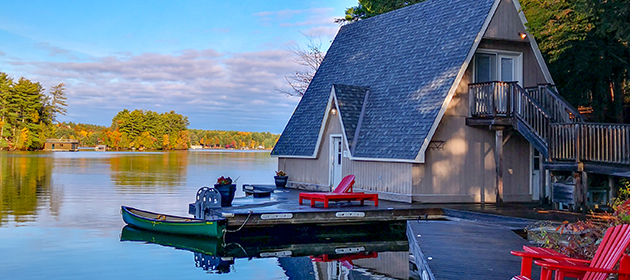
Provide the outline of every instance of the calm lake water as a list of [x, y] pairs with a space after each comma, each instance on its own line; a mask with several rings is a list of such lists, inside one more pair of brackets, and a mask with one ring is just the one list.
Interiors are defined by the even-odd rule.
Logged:
[[[94, 152], [90, 151], [45, 153], [41, 152], [0, 152], [0, 279], [241, 279], [333, 279], [339, 276], [349, 279], [409, 279], [409, 257], [404, 242], [339, 237], [336, 244], [309, 244], [309, 240], [296, 244], [258, 244], [254, 241], [248, 245], [232, 244], [227, 245], [215, 240], [182, 239], [125, 229], [120, 214], [120, 205], [126, 205], [161, 213], [188, 216], [188, 204], [193, 202], [196, 191], [203, 185], [212, 185], [219, 176], [238, 178], [237, 198], [244, 195], [240, 189], [242, 183], [272, 184], [277, 162], [268, 152], [191, 150], [172, 152]], [[344, 245], [343, 242], [351, 242], [357, 254], [336, 255], [318, 254]], [[369, 252], [371, 247], [380, 248], [377, 252]], [[335, 258], [339, 261], [326, 262]]]

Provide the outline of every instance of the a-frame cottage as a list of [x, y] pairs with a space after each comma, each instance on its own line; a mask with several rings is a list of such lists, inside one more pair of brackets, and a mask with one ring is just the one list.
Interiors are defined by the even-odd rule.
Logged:
[[543, 160], [549, 158], [548, 132], [550, 123], [580, 122], [579, 114], [549, 87], [553, 81], [533, 38], [525, 29], [525, 19], [517, 0], [429, 0], [341, 27], [326, 56], [272, 152], [278, 159], [278, 167], [289, 175], [289, 187], [313, 190], [329, 191], [346, 174], [356, 175], [355, 189], [379, 194], [381, 199], [409, 202], [481, 202], [538, 200], [544, 191]]

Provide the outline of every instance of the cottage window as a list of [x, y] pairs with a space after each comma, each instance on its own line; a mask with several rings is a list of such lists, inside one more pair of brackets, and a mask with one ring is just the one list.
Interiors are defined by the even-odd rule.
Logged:
[[485, 82], [496, 81], [496, 55], [488, 54], [477, 54], [476, 57], [475, 62], [476, 78], [475, 82], [480, 83]]
[[518, 53], [497, 51], [484, 50], [476, 53], [473, 61], [474, 65], [474, 82], [479, 83], [497, 81], [502, 81], [511, 82], [516, 81], [522, 84], [522, 54]]

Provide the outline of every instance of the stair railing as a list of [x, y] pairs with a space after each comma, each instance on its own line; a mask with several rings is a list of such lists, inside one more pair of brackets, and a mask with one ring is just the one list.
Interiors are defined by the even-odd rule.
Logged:
[[582, 115], [561, 96], [557, 92], [552, 86], [545, 84], [532, 88], [525, 89], [529, 95], [541, 105], [544, 110], [550, 114], [554, 123], [579, 123], [584, 122]]
[[472, 117], [508, 117], [524, 126], [529, 131], [520, 131], [535, 136], [548, 152], [551, 161], [585, 161], [612, 164], [630, 165], [630, 125], [620, 124], [585, 123], [583, 117], [553, 89], [545, 84], [535, 88], [524, 89], [515, 82], [488, 82], [469, 84], [469, 91], [470, 112]]
[[540, 104], [521, 87], [515, 82], [511, 82], [509, 86], [513, 87], [511, 91], [514, 96], [514, 117], [523, 122], [532, 132], [536, 134], [541, 142], [548, 146], [549, 126], [552, 122], [552, 118]]

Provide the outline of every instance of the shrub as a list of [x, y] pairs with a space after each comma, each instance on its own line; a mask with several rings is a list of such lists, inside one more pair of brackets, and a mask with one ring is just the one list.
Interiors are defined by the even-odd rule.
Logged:
[[[607, 229], [613, 226], [624, 224], [630, 224], [630, 200], [622, 200], [618, 198], [613, 203], [613, 213], [606, 213], [600, 214], [596, 217], [590, 218], [584, 221], [579, 221], [574, 223], [564, 222], [560, 225], [554, 225], [549, 222], [539, 222], [527, 228], [530, 233], [533, 240], [543, 247], [550, 248], [560, 252], [570, 257], [586, 259], [592, 259]], [[534, 231], [533, 229], [540, 229]]]

